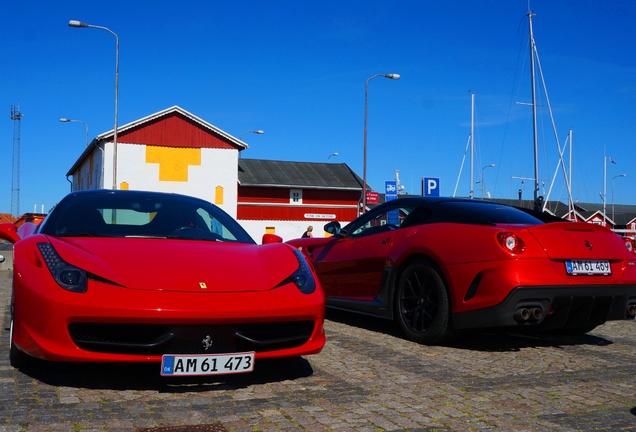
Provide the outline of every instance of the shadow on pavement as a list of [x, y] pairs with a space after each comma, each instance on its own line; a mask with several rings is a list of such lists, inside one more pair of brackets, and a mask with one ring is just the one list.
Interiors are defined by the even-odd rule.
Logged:
[[210, 376], [182, 377], [160, 377], [160, 365], [153, 363], [63, 363], [36, 361], [32, 366], [21, 368], [20, 372], [34, 379], [53, 386], [94, 389], [129, 390], [154, 390], [167, 393], [179, 393], [218, 390], [230, 390], [248, 387], [252, 385], [298, 379], [312, 375], [313, 370], [308, 360], [301, 357], [279, 359], [265, 359], [256, 361], [253, 373]]
[[[552, 347], [579, 345], [593, 345], [602, 346], [611, 345], [613, 341], [591, 334], [580, 334], [574, 335], [550, 333], [535, 333], [518, 331], [503, 330], [473, 331], [458, 332], [451, 341], [439, 345], [460, 349], [479, 351], [495, 352], [518, 351], [523, 348]], [[336, 322], [407, 340], [396, 322], [385, 319], [337, 310], [327, 309], [326, 314], [326, 319]]]
[[540, 333], [514, 332], [506, 331], [501, 331], [485, 332], [465, 333], [453, 341], [445, 345], [447, 346], [462, 349], [491, 352], [507, 352], [518, 351], [525, 348], [550, 347], [556, 348], [565, 346], [584, 345], [606, 346], [612, 344], [613, 342], [605, 338], [589, 334], [572, 335]]

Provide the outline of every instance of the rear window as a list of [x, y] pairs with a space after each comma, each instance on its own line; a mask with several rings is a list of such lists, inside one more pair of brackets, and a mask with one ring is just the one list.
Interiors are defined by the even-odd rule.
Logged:
[[534, 225], [545, 223], [531, 214], [510, 206], [490, 202], [472, 201], [449, 201], [434, 204], [427, 208], [419, 208], [408, 217], [403, 226], [410, 226], [431, 223], [445, 223], [480, 224], [490, 225], [501, 224], [513, 224]]
[[475, 201], [477, 202], [451, 202], [443, 203], [439, 208], [441, 217], [453, 222], [464, 223], [497, 224], [524, 224], [529, 225], [542, 224], [543, 222], [532, 215], [510, 206], [493, 203]]

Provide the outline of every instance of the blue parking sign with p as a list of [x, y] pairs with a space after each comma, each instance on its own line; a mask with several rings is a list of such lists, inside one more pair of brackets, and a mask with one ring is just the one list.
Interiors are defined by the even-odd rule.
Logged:
[[435, 197], [439, 197], [440, 195], [439, 182], [439, 178], [426, 178], [425, 176], [423, 185], [424, 191], [424, 196]]

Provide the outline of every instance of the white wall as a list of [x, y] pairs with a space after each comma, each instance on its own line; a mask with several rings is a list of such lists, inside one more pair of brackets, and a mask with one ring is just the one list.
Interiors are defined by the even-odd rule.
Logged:
[[[146, 145], [118, 144], [118, 183], [127, 182], [130, 190], [149, 190], [183, 194], [198, 197], [216, 204], [232, 216], [236, 217], [238, 185], [237, 171], [238, 161], [238, 151], [234, 149], [213, 149], [205, 148], [201, 149], [201, 165], [189, 165], [187, 181], [159, 181], [159, 163], [146, 163]], [[219, 204], [215, 202], [216, 187], [220, 185], [223, 189], [223, 203]]]
[[[117, 178], [118, 188], [125, 182], [130, 190], [148, 190], [189, 195], [201, 198], [216, 204], [233, 217], [236, 217], [238, 185], [238, 151], [234, 149], [213, 149], [205, 148], [201, 149], [201, 165], [189, 165], [187, 169], [187, 181], [164, 181], [159, 178], [159, 163], [146, 163], [146, 145], [118, 143], [117, 148]], [[113, 152], [113, 143], [106, 143], [104, 156], [107, 162], [102, 171], [102, 153], [100, 149], [93, 152], [93, 163], [91, 171], [90, 157], [85, 160], [79, 169], [80, 175], [73, 178], [74, 190], [97, 189], [101, 187], [108, 189], [112, 188], [113, 170], [112, 162]], [[222, 203], [216, 202], [216, 190], [219, 185], [223, 189]]]

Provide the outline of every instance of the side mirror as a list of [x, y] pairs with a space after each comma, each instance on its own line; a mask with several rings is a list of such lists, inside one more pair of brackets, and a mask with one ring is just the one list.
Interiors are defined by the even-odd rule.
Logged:
[[8, 241], [12, 243], [15, 243], [20, 240], [20, 236], [18, 234], [15, 224], [11, 223], [2, 223], [0, 226], [0, 238]]
[[264, 234], [262, 238], [262, 243], [263, 245], [275, 243], [282, 243], [283, 241], [282, 237], [279, 236], [274, 234]]
[[324, 227], [324, 231], [332, 235], [336, 235], [340, 233], [341, 227], [340, 223], [337, 221], [327, 223]]

